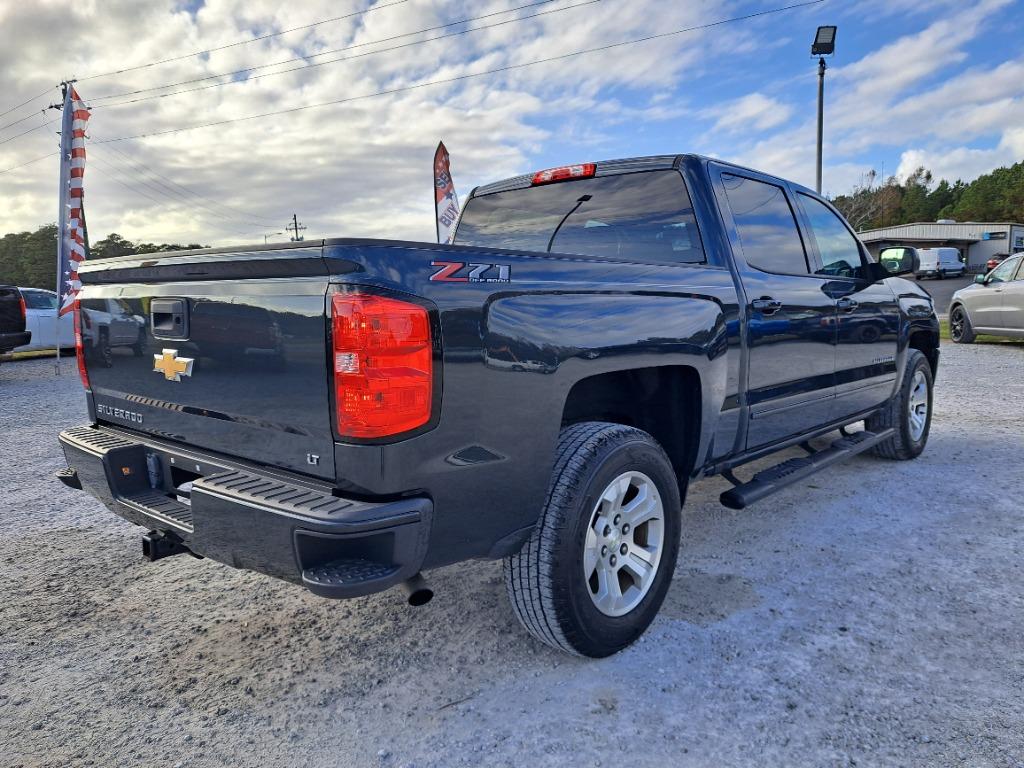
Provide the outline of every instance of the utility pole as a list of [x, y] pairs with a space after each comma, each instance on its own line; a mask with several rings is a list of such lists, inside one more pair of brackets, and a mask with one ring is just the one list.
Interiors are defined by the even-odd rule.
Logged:
[[299, 235], [300, 231], [307, 229], [305, 225], [301, 225], [297, 220], [297, 215], [293, 213], [293, 219], [292, 224], [288, 227], [286, 229], [294, 231], [294, 235], [290, 238], [292, 242], [299, 242], [304, 240], [304, 236]]
[[265, 241], [265, 246], [268, 242], [268, 240], [270, 236], [274, 236], [284, 234], [283, 230], [278, 232], [270, 233], [264, 235]]

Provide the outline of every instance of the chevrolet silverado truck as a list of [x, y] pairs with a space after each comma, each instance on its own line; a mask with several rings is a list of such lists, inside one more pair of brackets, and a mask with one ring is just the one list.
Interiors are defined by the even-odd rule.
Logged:
[[[916, 458], [928, 439], [939, 347], [938, 324], [929, 294], [899, 275], [915, 273], [914, 255], [875, 263], [833, 205], [807, 188], [752, 170], [689, 154], [580, 164], [512, 178], [472, 190], [452, 244], [346, 239], [115, 258], [82, 264], [78, 327], [114, 299], [145, 320], [145, 356], [78, 343], [80, 375], [87, 394], [90, 423], [60, 433], [68, 466], [58, 477], [144, 529], [143, 554], [152, 560], [187, 553], [294, 582], [325, 598], [352, 598], [402, 585], [413, 605], [432, 596], [421, 573], [472, 558], [501, 559], [513, 610], [529, 634], [565, 652], [600, 658], [624, 648], [643, 632], [660, 608], [676, 566], [686, 488], [696, 478], [722, 474], [732, 485], [720, 502], [737, 510], [865, 450], [896, 461]], [[787, 458], [742, 480], [742, 466], [788, 448]]]
[[14, 349], [30, 343], [31, 337], [31, 332], [26, 330], [26, 321], [27, 313], [25, 300], [19, 288], [14, 286], [6, 285], [0, 285], [0, 361], [9, 360]]

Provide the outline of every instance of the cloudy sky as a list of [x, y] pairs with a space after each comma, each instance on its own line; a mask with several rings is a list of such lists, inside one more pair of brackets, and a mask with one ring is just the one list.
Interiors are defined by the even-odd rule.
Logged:
[[[443, 137], [452, 155], [454, 178], [463, 197], [476, 184], [548, 166], [607, 158], [693, 151], [733, 160], [813, 185], [816, 67], [808, 48], [817, 24], [839, 25], [838, 54], [828, 62], [824, 187], [831, 195], [848, 191], [871, 168], [902, 175], [923, 164], [939, 177], [968, 179], [1024, 156], [1024, 0], [835, 0], [531, 66], [517, 65], [774, 9], [801, 0], [547, 0], [309, 0], [287, 3], [269, 0], [10, 0], [0, 3], [0, 112], [32, 99], [1, 117], [0, 164], [0, 233], [30, 229], [56, 219], [57, 157], [33, 161], [55, 150], [55, 111], [40, 111], [59, 96], [54, 83], [76, 76], [80, 93], [93, 107], [85, 189], [92, 238], [115, 231], [131, 239], [219, 244], [275, 239], [294, 211], [307, 226], [306, 237], [357, 236], [433, 239], [431, 160], [436, 141]], [[284, 110], [283, 114], [224, 122]]]

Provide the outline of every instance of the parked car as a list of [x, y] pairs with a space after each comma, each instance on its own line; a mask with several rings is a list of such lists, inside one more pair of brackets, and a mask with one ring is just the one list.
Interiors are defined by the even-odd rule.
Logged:
[[26, 325], [31, 334], [31, 342], [18, 350], [33, 350], [56, 349], [58, 332], [62, 349], [73, 350], [75, 345], [72, 313], [68, 312], [58, 319], [59, 298], [56, 292], [37, 288], [20, 288], [26, 304]]
[[24, 299], [19, 289], [14, 286], [0, 285], [0, 360], [10, 359], [11, 352], [16, 348], [29, 343], [31, 339], [31, 332], [26, 329], [26, 307]]
[[[451, 245], [346, 239], [126, 257], [82, 264], [81, 312], [92, 313], [116, 293], [128, 314], [150, 317], [142, 327], [151, 355], [105, 357], [83, 343], [80, 370], [93, 421], [60, 434], [68, 466], [57, 475], [67, 485], [85, 490], [144, 531], [143, 552], [150, 560], [189, 552], [298, 583], [321, 597], [352, 598], [403, 585], [413, 605], [430, 599], [421, 571], [475, 558], [504, 559], [505, 584], [519, 622], [539, 640], [570, 653], [597, 657], [614, 653], [638, 638], [657, 613], [675, 569], [682, 524], [680, 509], [691, 478], [722, 474], [735, 484], [720, 501], [738, 510], [861, 451], [900, 461], [918, 457], [927, 443], [939, 350], [938, 323], [928, 292], [874, 261], [836, 209], [819, 194], [782, 179], [708, 158], [679, 155], [582, 164], [517, 177], [478, 188], [470, 194]], [[828, 444], [741, 481], [734, 473], [744, 464], [843, 428]], [[205, 364], [232, 344], [247, 351], [255, 331], [260, 349], [279, 342], [285, 363], [268, 376], [268, 355], [236, 354], [231, 365]]]
[[1009, 257], [1009, 254], [1004, 253], [1002, 254], [996, 254], [987, 260], [985, 271], [990, 272]]
[[1024, 254], [1016, 254], [1002, 262], [992, 271], [985, 275], [978, 275], [974, 283], [954, 293], [949, 310], [951, 340], [958, 343], [972, 343], [978, 334], [983, 334], [1017, 338], [1024, 338]]
[[80, 329], [84, 347], [97, 351], [97, 360], [108, 366], [112, 365], [112, 361], [116, 350], [130, 350], [135, 357], [142, 357], [146, 340], [145, 324], [142, 307], [134, 307], [124, 299], [108, 299], [94, 300], [80, 310]]
[[916, 278], [931, 277], [942, 279], [948, 276], [962, 276], [967, 268], [961, 259], [959, 250], [951, 247], [939, 247], [941, 248], [918, 249], [920, 265], [915, 275]]

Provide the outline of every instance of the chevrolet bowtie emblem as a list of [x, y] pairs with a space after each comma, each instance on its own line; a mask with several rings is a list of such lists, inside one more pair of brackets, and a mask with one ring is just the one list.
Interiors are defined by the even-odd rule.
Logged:
[[161, 354], [154, 354], [153, 370], [162, 373], [167, 381], [180, 381], [182, 376], [191, 376], [194, 360], [193, 358], [177, 357], [177, 350], [171, 349], [163, 349]]

